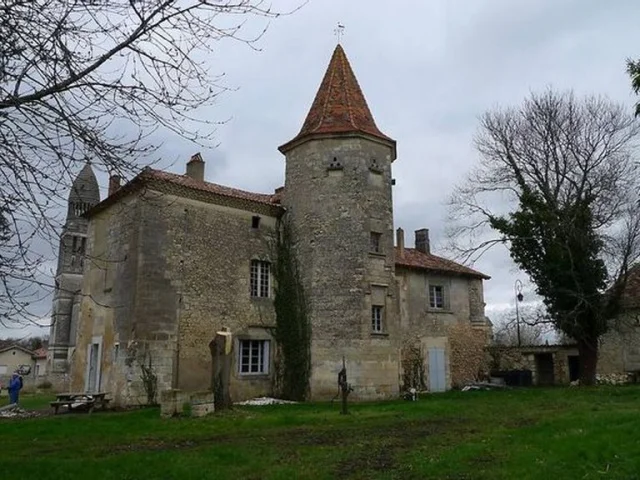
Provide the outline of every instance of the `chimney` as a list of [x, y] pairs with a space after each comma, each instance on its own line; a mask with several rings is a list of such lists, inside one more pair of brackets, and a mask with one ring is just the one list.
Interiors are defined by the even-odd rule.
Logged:
[[121, 184], [121, 178], [118, 174], [114, 174], [109, 177], [108, 190], [108, 196], [110, 196], [114, 194], [120, 188]]
[[404, 257], [405, 250], [404, 252], [405, 247], [404, 232], [402, 228], [398, 228], [396, 232], [396, 238], [397, 248], [399, 253], [399, 257], [402, 258]]
[[429, 230], [425, 228], [415, 231], [415, 246], [416, 250], [426, 254], [430, 254], [430, 247]]
[[204, 181], [204, 177], [205, 163], [200, 154], [201, 153], [195, 153], [191, 158], [187, 164], [186, 175], [196, 180], [200, 181]]

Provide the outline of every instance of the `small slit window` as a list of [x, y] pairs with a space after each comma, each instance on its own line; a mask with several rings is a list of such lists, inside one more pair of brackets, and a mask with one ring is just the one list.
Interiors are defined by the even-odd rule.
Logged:
[[370, 235], [370, 251], [374, 253], [381, 253], [382, 249], [381, 244], [381, 233], [377, 232], [371, 232]]

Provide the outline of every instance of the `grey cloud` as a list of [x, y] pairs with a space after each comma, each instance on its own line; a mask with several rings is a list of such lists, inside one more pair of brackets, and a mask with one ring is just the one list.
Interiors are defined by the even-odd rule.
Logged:
[[[200, 148], [163, 132], [164, 145], [158, 156], [161, 165], [175, 172], [184, 172], [184, 162], [199, 149], [207, 162], [207, 180], [266, 193], [283, 184], [285, 160], [276, 147], [296, 135], [310, 106], [335, 45], [332, 31], [338, 21], [346, 25], [343, 43], [379, 127], [398, 141], [398, 159], [394, 164], [394, 209], [397, 227], [402, 225], [411, 244], [414, 228], [429, 227], [436, 249], [444, 244], [445, 201], [455, 185], [478, 160], [472, 142], [479, 114], [497, 105], [518, 105], [529, 92], [547, 87], [573, 88], [580, 93], [604, 93], [631, 106], [633, 100], [624, 67], [625, 57], [640, 56], [640, 31], [636, 25], [640, 14], [640, 2], [633, 0], [606, 2], [598, 0], [437, 0], [432, 2], [360, 0], [312, 0], [296, 14], [273, 21], [260, 43], [260, 53], [234, 42], [223, 42], [209, 61], [213, 73], [226, 73], [225, 84], [238, 89], [222, 95], [214, 107], [197, 112], [201, 119], [231, 121], [217, 127], [218, 148]], [[504, 248], [489, 252], [474, 267], [492, 276], [485, 289], [487, 305], [498, 307], [513, 304], [513, 281], [527, 277], [515, 270]], [[301, 2], [297, 0], [274, 2], [274, 8], [289, 8]], [[104, 197], [107, 183], [106, 174], [98, 175]], [[263, 24], [260, 19], [251, 22], [255, 30]]]

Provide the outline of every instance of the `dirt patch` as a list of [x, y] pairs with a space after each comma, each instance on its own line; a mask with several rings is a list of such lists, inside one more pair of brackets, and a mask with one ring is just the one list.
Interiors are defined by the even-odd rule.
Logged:
[[524, 417], [519, 418], [515, 418], [505, 423], [505, 426], [509, 428], [524, 428], [534, 426], [538, 424], [539, 420], [538, 418]]
[[[369, 478], [372, 472], [395, 470], [398, 466], [397, 456], [407, 450], [426, 437], [444, 432], [455, 424], [463, 421], [446, 420], [431, 420], [407, 422], [400, 422], [392, 427], [370, 428], [360, 431], [363, 439], [378, 439], [371, 441], [365, 441], [358, 450], [357, 454], [351, 455], [339, 462], [334, 473], [340, 478]], [[405, 472], [401, 478], [409, 478], [409, 472]]]

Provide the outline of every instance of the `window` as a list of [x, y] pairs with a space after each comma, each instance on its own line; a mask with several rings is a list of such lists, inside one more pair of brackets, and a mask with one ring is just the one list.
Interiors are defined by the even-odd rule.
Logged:
[[0, 365], [0, 375], [5, 375], [7, 372], [7, 365]]
[[372, 323], [372, 333], [383, 333], [383, 306], [372, 306], [372, 315], [371, 319]]
[[252, 219], [252, 228], [254, 229], [258, 229], [260, 225], [260, 216], [253, 216]]
[[35, 366], [35, 377], [39, 377], [40, 375], [40, 366], [41, 365], [37, 364]]
[[430, 307], [436, 309], [445, 309], [445, 297], [444, 286], [440, 285], [429, 285], [429, 295]]
[[238, 369], [240, 374], [245, 375], [257, 375], [269, 373], [269, 340], [240, 340]]
[[251, 297], [270, 297], [270, 263], [265, 261], [252, 260], [251, 265], [250, 282]]
[[376, 253], [381, 253], [381, 233], [375, 232], [371, 232], [370, 237], [370, 251]]

